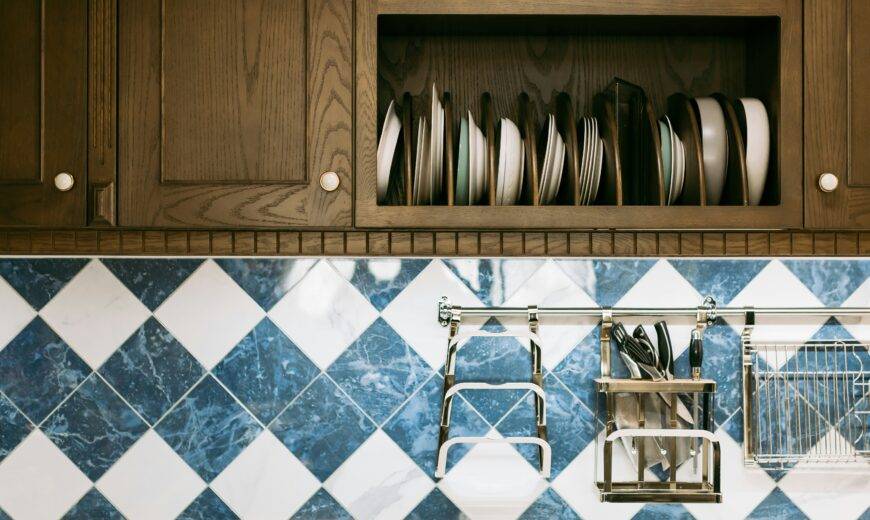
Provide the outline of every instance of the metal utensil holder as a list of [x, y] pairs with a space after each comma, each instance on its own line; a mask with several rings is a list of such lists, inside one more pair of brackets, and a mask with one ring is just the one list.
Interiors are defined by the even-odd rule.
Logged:
[[867, 431], [870, 417], [870, 345], [853, 340], [816, 340], [803, 343], [753, 341], [756, 315], [752, 309], [747, 309], [745, 326], [741, 335], [743, 354], [744, 448], [745, 464], [772, 469], [786, 469], [798, 464], [800, 468], [868, 467], [870, 460], [870, 436]]
[[[439, 479], [445, 476], [449, 449], [456, 444], [502, 443], [517, 444], [537, 444], [540, 460], [540, 472], [545, 478], [549, 478], [551, 466], [551, 448], [547, 438], [546, 409], [546, 396], [543, 386], [543, 378], [541, 354], [541, 341], [538, 335], [539, 324], [537, 307], [531, 306], [527, 308], [528, 331], [519, 333], [475, 331], [459, 333], [462, 311], [461, 306], [449, 306], [445, 298], [439, 302], [439, 320], [449, 325], [449, 330], [441, 409], [441, 416], [438, 445], [435, 478]], [[464, 436], [449, 438], [449, 432], [453, 400], [457, 394], [466, 390], [530, 390], [534, 395], [536, 436], [518, 437], [474, 437]], [[465, 341], [474, 337], [522, 338], [529, 341], [531, 356], [532, 374], [531, 381], [495, 384], [482, 382], [456, 382], [456, 361], [458, 352]]]
[[[602, 312], [600, 332], [601, 362], [601, 377], [595, 380], [598, 393], [599, 417], [605, 425], [603, 442], [596, 438], [595, 478], [602, 502], [688, 502], [717, 503], [722, 501], [721, 484], [721, 454], [719, 442], [712, 430], [712, 414], [716, 383], [711, 380], [676, 379], [656, 381], [631, 379], [619, 379], [611, 377], [611, 352], [613, 317], [613, 310], [605, 308]], [[689, 438], [695, 447], [700, 440], [701, 449], [693, 455], [700, 456], [700, 479], [696, 481], [677, 480], [677, 443]], [[624, 438], [632, 438], [632, 452], [637, 462], [635, 480], [614, 481], [614, 456], [613, 443]], [[651, 437], [661, 442], [661, 455], [667, 458], [669, 469], [668, 480], [660, 481], [645, 478], [646, 460], [644, 439]], [[631, 395], [637, 404], [638, 427], [618, 429], [616, 420], [618, 396]], [[657, 400], [660, 396], [665, 400], [669, 410], [664, 428], [647, 428], [645, 422], [647, 396]], [[682, 427], [677, 413], [681, 394], [694, 394], [700, 397], [695, 405], [699, 407], [698, 421], [689, 428]], [[709, 300], [697, 309], [697, 329], [701, 334], [715, 315], [715, 302]], [[599, 475], [599, 456], [603, 462], [603, 472]]]

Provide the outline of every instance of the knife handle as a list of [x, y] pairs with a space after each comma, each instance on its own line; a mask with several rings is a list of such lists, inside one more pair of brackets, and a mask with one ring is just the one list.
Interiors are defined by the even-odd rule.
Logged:
[[700, 332], [697, 329], [692, 331], [691, 340], [689, 348], [689, 361], [691, 369], [692, 379], [698, 381], [701, 377], [701, 366], [703, 358], [703, 343]]

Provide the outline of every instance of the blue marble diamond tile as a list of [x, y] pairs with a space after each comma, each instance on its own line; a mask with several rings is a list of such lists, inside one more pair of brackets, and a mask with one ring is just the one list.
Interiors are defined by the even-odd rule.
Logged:
[[672, 265], [701, 295], [713, 297], [719, 305], [726, 305], [767, 265], [769, 260], [718, 259], [714, 260], [679, 260], [673, 259], [669, 261]]
[[465, 258], [444, 260], [445, 265], [486, 305], [499, 305], [507, 299], [533, 275], [546, 261], [538, 259], [476, 259]]
[[238, 520], [238, 516], [209, 488], [206, 488], [175, 520]]
[[682, 504], [665, 504], [651, 503], [646, 505], [632, 517], [632, 520], [691, 520], [695, 518]]
[[864, 511], [858, 520], [870, 520], [870, 507], [868, 507], [868, 509]]
[[406, 516], [406, 520], [430, 520], [434, 519], [445, 520], [459, 520], [467, 518], [457, 506], [445, 495], [436, 487]]
[[808, 518], [791, 500], [780, 488], [776, 487], [750, 514], [747, 518], [749, 520], [799, 520]]
[[840, 306], [870, 275], [870, 261], [864, 260], [832, 260], [810, 259], [799, 259], [797, 260], [783, 260], [783, 264], [824, 304], [828, 306]]
[[12, 520], [10, 516], [8, 516], [1, 508], [0, 510], [0, 520]]
[[[430, 477], [434, 476], [440, 424], [441, 402], [443, 391], [443, 378], [439, 375], [435, 375], [401, 407], [399, 411], [384, 425], [383, 429], [421, 468]], [[463, 398], [459, 397], [453, 399], [451, 418], [450, 437], [465, 436], [484, 436], [489, 430], [489, 426]], [[448, 455], [448, 470], [460, 460], [470, 449], [469, 445], [460, 444], [451, 448]]]
[[372, 304], [378, 311], [382, 311], [431, 261], [427, 259], [409, 259], [389, 258], [383, 259], [336, 260], [332, 262], [338, 271], [350, 281]]
[[719, 426], [726, 431], [730, 437], [739, 443], [743, 444], [743, 422], [744, 418], [742, 408], [734, 412], [734, 414]]
[[432, 371], [429, 366], [382, 318], [378, 318], [326, 371], [330, 376], [368, 415], [381, 424], [393, 413], [398, 406], [430, 377]]
[[[546, 393], [546, 411], [548, 440], [552, 449], [552, 478], [556, 478], [559, 474], [595, 437], [598, 430], [594, 414], [589, 410], [554, 377], [548, 375], [543, 383]], [[536, 436], [536, 424], [533, 393], [529, 393], [496, 427], [503, 436]], [[532, 445], [519, 445], [515, 447], [536, 468], [540, 468], [540, 460], [537, 447]]]
[[551, 488], [547, 488], [547, 490], [520, 516], [520, 520], [580, 520], [580, 516], [568, 505], [556, 491]]
[[352, 520], [352, 517], [325, 489], [321, 488], [291, 517], [291, 520]]
[[98, 371], [150, 424], [156, 423], [186, 391], [200, 379], [204, 371], [196, 360], [153, 316], [137, 329], [105, 363]]
[[215, 262], [255, 301], [266, 311], [270, 310], [316, 263], [317, 259], [270, 259], [254, 258], [252, 259], [216, 259]]
[[319, 370], [283, 332], [266, 317], [213, 369], [213, 374], [256, 416], [265, 424], [271, 422], [290, 401], [318, 374]]
[[0, 463], [29, 433], [32, 430], [33, 426], [13, 405], [4, 395], [0, 394]]
[[0, 390], [23, 412], [37, 425], [82, 382], [90, 372], [90, 367], [37, 315], [0, 353]]
[[270, 426], [271, 430], [314, 475], [324, 482], [377, 428], [342, 391], [326, 375], [320, 375]]
[[42, 426], [45, 433], [88, 477], [95, 481], [118, 460], [135, 441], [148, 430], [148, 426], [103, 380], [96, 375], [91, 375], [47, 420]]
[[63, 516], [63, 520], [123, 520], [124, 517], [116, 509], [96, 488], [92, 488], [89, 492], [83, 496], [75, 506]]
[[601, 306], [613, 306], [655, 265], [656, 260], [640, 259], [616, 259], [572, 260], [557, 260], [556, 262], [573, 281]]
[[[553, 372], [575, 396], [591, 410], [596, 410], [599, 395], [595, 387], [594, 379], [600, 376], [600, 327], [596, 326], [587, 336], [583, 338], [555, 368]], [[630, 377], [628, 371], [618, 355], [614, 344], [611, 349], [612, 376], [618, 378], [625, 378]]]
[[155, 430], [204, 480], [211, 481], [249, 444], [255, 439], [262, 429], [251, 415], [240, 406], [211, 376], [207, 376], [158, 423]]
[[89, 259], [0, 259], [0, 274], [34, 309], [39, 310], [46, 304], [88, 263]]
[[107, 258], [102, 260], [103, 264], [147, 307], [153, 311], [162, 304], [169, 295], [201, 265], [203, 259], [149, 259]]

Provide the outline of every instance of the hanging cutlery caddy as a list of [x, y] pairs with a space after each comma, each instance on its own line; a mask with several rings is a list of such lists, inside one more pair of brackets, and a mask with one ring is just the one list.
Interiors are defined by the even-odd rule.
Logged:
[[753, 339], [756, 312], [746, 310], [746, 324], [741, 336], [743, 359], [744, 457], [746, 464], [771, 469], [788, 469], [796, 465], [800, 468], [868, 468], [870, 463], [870, 364], [870, 345], [850, 339], [815, 340], [802, 343], [760, 342]]
[[[697, 371], [693, 379], [675, 379], [666, 367], [660, 376], [652, 366], [653, 379], [641, 379], [631, 368], [632, 362], [620, 346], [619, 353], [633, 374], [631, 379], [613, 377], [612, 360], [613, 343], [617, 341], [613, 327], [618, 331], [623, 325], [613, 323], [613, 310], [603, 309], [600, 329], [601, 377], [595, 380], [598, 397], [598, 417], [605, 427], [602, 437], [596, 437], [595, 481], [603, 502], [688, 502], [717, 503], [722, 501], [721, 482], [721, 454], [719, 442], [713, 431], [713, 408], [717, 386], [715, 381], [700, 378], [701, 344], [704, 330], [714, 315], [714, 303], [709, 299], [697, 311], [697, 324], [692, 333], [693, 348], [697, 347]], [[661, 481], [646, 475], [648, 469], [660, 464], [667, 477]], [[629, 472], [626, 465], [618, 462], [624, 455], [614, 451], [614, 443], [620, 451], [624, 447], [633, 463], [634, 470]], [[690, 465], [693, 469], [690, 479], [687, 471], [677, 471]], [[688, 407], [683, 400], [683, 396], [691, 396]], [[617, 466], [626, 470], [617, 475]]]

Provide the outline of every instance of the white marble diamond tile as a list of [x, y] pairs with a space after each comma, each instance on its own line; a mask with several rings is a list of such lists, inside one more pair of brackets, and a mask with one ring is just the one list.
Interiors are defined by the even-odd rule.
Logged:
[[357, 519], [381, 519], [404, 518], [434, 487], [432, 480], [424, 474], [417, 464], [382, 431], [378, 430], [345, 461], [326, 481], [323, 486], [334, 497]]
[[[573, 461], [566, 466], [551, 485], [582, 518], [590, 520], [610, 520], [614, 518], [632, 518], [645, 504], [636, 503], [604, 503], [600, 501], [599, 492], [593, 478], [596, 452], [596, 442], [591, 442]], [[636, 469], [621, 445], [613, 448], [613, 480], [636, 481]], [[598, 449], [602, 448], [604, 436], [601, 432], [598, 437]], [[648, 471], [644, 474], [648, 480], [657, 480], [654, 474]], [[601, 479], [602, 465], [600, 461], [597, 467], [599, 474], [595, 479]]]
[[[513, 446], [506, 444], [477, 444], [455, 465], [437, 485], [447, 497], [472, 519], [491, 519], [516, 518], [532, 504], [548, 486], [547, 482], [517, 451]], [[494, 429], [487, 435], [498, 438], [498, 433]]]
[[[866, 471], [820, 470], [809, 467], [804, 463], [799, 463], [786, 474], [778, 483], [781, 490], [806, 514], [812, 519], [826, 520], [831, 518], [844, 519], [858, 519], [870, 506], [870, 491]], [[827, 452], [828, 448], [817, 446], [848, 446], [849, 442], [835, 430], [831, 430], [810, 452]]]
[[[837, 317], [841, 323], [854, 338], [863, 341], [870, 341], [870, 317], [864, 316], [858, 317]], [[847, 307], [870, 307], [870, 278], [868, 278], [843, 302], [842, 306]]]
[[124, 515], [131, 520], [171, 519], [177, 516], [193, 501], [206, 486], [202, 480], [152, 429], [145, 434], [96, 483], [97, 488]]
[[[540, 307], [593, 307], [597, 306], [594, 300], [588, 295], [552, 261], [550, 259], [539, 269], [506, 300], [503, 305], [525, 307], [529, 305], [536, 305]], [[564, 317], [540, 316], [540, 335], [543, 343], [542, 352], [542, 362], [551, 371], [595, 326], [598, 320], [592, 317]], [[500, 321], [510, 330], [528, 330], [528, 321], [524, 318]]]
[[34, 430], [0, 465], [0, 508], [17, 520], [59, 518], [77, 502], [91, 487], [91, 481], [39, 430]]
[[456, 271], [456, 275], [461, 278], [474, 293], [480, 295], [481, 299], [495, 305], [500, 305], [508, 298], [538, 270], [544, 261], [540, 259], [482, 258], [456, 258], [447, 260], [450, 266]]
[[206, 260], [194, 273], [184, 281], [153, 314], [182, 345], [208, 369], [217, 364], [263, 317], [265, 313], [259, 305], [227, 275], [225, 271], [211, 260]]
[[37, 313], [17, 291], [13, 288], [0, 276], [0, 309], [2, 309], [2, 319], [0, 319], [0, 351], [35, 317]]
[[[467, 306], [481, 306], [481, 301], [438, 259], [431, 262], [383, 311], [381, 315], [391, 326], [416, 352], [434, 368], [440, 368], [445, 361], [446, 349], [447, 329], [440, 326], [437, 320], [437, 301], [442, 296], [447, 296], [453, 304]], [[463, 320], [463, 324], [473, 326], [475, 320]]]
[[[761, 307], [815, 307], [823, 305], [813, 293], [779, 260], [772, 260], [728, 305], [735, 307], [750, 306]], [[810, 339], [827, 319], [825, 316], [756, 316], [756, 325], [752, 336], [755, 341], [764, 342], [774, 341], [795, 342], [801, 343]], [[784, 352], [778, 358], [772, 355], [765, 356], [766, 361], [777, 368], [788, 360], [788, 352]], [[728, 322], [738, 334], [742, 331], [744, 322], [743, 317], [727, 317]]]
[[98, 260], [91, 260], [38, 314], [93, 368], [98, 368], [150, 315], [148, 308], [143, 304]]
[[243, 519], [260, 520], [287, 519], [312, 496], [320, 488], [320, 482], [270, 431], [264, 430], [210, 485], [213, 491]]
[[307, 273], [303, 279], [270, 310], [269, 316], [299, 348], [322, 369], [326, 369], [377, 317], [377, 311], [362, 294], [345, 279], [325, 260], [321, 260]]
[[[699, 520], [712, 519], [730, 520], [736, 518], [744, 518], [755, 509], [757, 505], [763, 501], [776, 486], [775, 482], [764, 470], [744, 466], [743, 447], [731, 438], [721, 427], [716, 433], [720, 440], [721, 454], [721, 487], [724, 501], [720, 504], [685, 504], [686, 508]], [[678, 480], [698, 481], [700, 477], [694, 473], [691, 462], [683, 464], [678, 470]]]
[[[617, 307], [696, 307], [702, 303], [703, 297], [667, 260], [659, 260], [635, 285], [630, 288], [616, 304]], [[692, 330], [696, 325], [695, 317], [668, 317], [667, 322], [675, 359], [688, 347]], [[645, 324], [648, 335], [654, 339], [655, 335], [652, 325], [663, 318], [651, 317], [649, 318], [626, 318], [623, 322], [629, 334], [633, 333], [634, 328], [639, 324]]]

